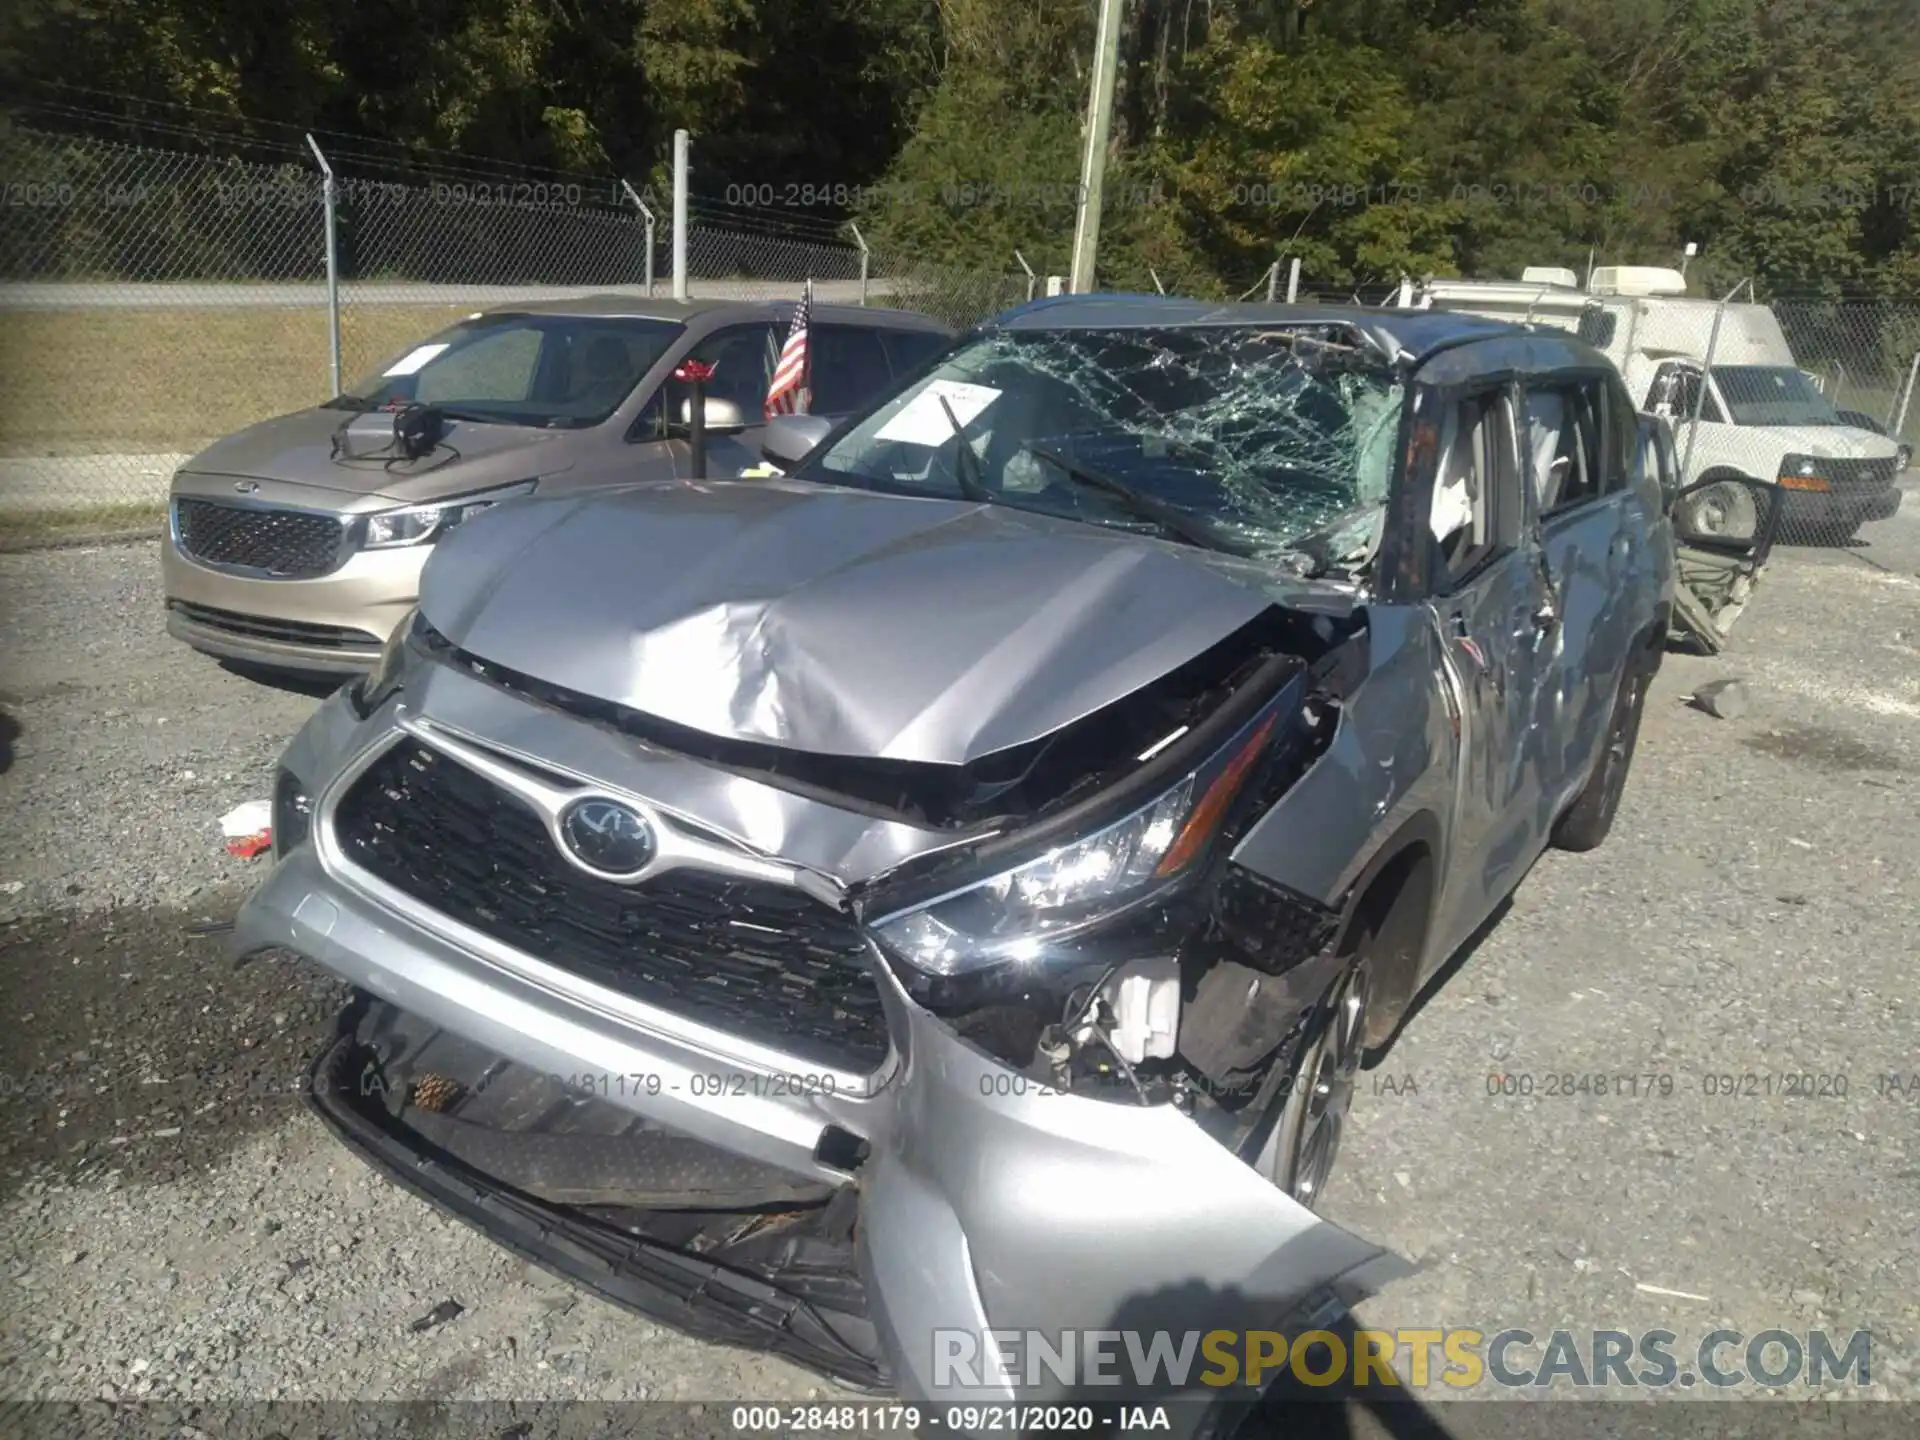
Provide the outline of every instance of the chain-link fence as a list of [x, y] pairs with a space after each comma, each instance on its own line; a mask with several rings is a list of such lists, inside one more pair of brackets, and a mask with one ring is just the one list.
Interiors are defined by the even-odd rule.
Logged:
[[[156, 527], [171, 471], [191, 453], [253, 421], [313, 405], [451, 321], [491, 306], [617, 290], [665, 297], [672, 292], [672, 221], [619, 179], [483, 177], [468, 162], [398, 179], [389, 164], [312, 148], [273, 164], [15, 128], [0, 146], [0, 536]], [[1920, 303], [1777, 300], [1761, 306], [1744, 293], [1721, 301], [1611, 298], [1600, 308], [1625, 334], [1602, 336], [1640, 402], [1674, 416], [1688, 477], [1744, 476], [1778, 489], [1786, 526], [1782, 540], [1838, 544], [1898, 502], [1896, 481], [1920, 432]], [[963, 327], [1047, 292], [1049, 276], [1015, 254], [1004, 272], [969, 270], [871, 249], [853, 228], [763, 225], [753, 213], [696, 218], [684, 249], [691, 298], [792, 299], [810, 278], [820, 302], [903, 306]], [[1212, 299], [1317, 299], [1347, 303], [1280, 263], [1240, 287], [1180, 257], [1102, 282]]]
[[[366, 159], [312, 153], [269, 164], [27, 129], [0, 135], [0, 441], [0, 532], [8, 540], [157, 528], [172, 470], [211, 441], [261, 419], [314, 405], [452, 321], [487, 307], [611, 291], [665, 298], [672, 294], [672, 223], [620, 180], [479, 178], [469, 171], [400, 179]], [[793, 299], [811, 278], [818, 303], [908, 306], [964, 327], [1025, 298], [1024, 279], [876, 254], [861, 241], [695, 217], [684, 247], [690, 299]]]
[[245, 197], [301, 183], [300, 170], [95, 141], [76, 142], [17, 130], [0, 140], [0, 526], [12, 530], [50, 516], [107, 529], [150, 523], [175, 464], [219, 434], [311, 398], [323, 382], [327, 334], [323, 232], [319, 208], [257, 205]]

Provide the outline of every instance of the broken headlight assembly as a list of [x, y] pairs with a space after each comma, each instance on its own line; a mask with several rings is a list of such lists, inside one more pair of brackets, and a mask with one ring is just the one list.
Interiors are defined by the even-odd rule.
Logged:
[[430, 504], [404, 507], [372, 514], [364, 517], [361, 544], [364, 549], [398, 548], [432, 541], [455, 526], [503, 501], [531, 493], [538, 481], [527, 480], [518, 483]]
[[1196, 871], [1279, 722], [1270, 709], [1255, 717], [1212, 760], [1189, 772], [1147, 804], [1084, 837], [1048, 848], [1043, 854], [916, 907], [876, 920], [872, 931], [891, 956], [929, 977], [958, 978], [985, 970], [1043, 965], [1053, 950], [1176, 889]]

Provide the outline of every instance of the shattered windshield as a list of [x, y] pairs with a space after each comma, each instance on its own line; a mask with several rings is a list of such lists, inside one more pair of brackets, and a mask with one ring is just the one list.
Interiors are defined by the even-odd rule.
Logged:
[[817, 457], [807, 472], [824, 481], [906, 493], [971, 498], [1174, 539], [1244, 556], [1270, 556], [1297, 549], [1310, 537], [1340, 536], [1340, 554], [1376, 527], [1388, 491], [1403, 394], [1398, 377], [1371, 351], [1327, 335], [1258, 325], [1108, 330], [1003, 331], [983, 335], [886, 403]]
[[1715, 366], [1712, 375], [1734, 423], [1749, 426], [1796, 425], [1834, 426], [1844, 424], [1832, 404], [1803, 372], [1791, 367], [1752, 366]]

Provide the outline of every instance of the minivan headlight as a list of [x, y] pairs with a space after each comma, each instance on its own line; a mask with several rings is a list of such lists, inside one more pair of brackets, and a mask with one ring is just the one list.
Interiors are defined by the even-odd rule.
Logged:
[[873, 932], [887, 950], [916, 970], [948, 978], [1009, 961], [1042, 959], [1049, 944], [1084, 931], [1168, 890], [1192, 872], [1224, 820], [1231, 803], [1262, 754], [1278, 720], [1270, 714], [1253, 721], [1211, 761], [1185, 776], [1150, 803], [1094, 833], [926, 905], [875, 921]]
[[368, 549], [393, 548], [423, 543], [436, 538], [447, 530], [502, 501], [533, 492], [537, 480], [529, 480], [510, 485], [423, 505], [402, 507], [365, 516], [362, 546]]

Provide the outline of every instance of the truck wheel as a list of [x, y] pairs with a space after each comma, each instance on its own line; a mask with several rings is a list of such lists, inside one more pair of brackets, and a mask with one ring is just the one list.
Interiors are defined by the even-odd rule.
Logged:
[[1646, 686], [1655, 668], [1644, 651], [1636, 650], [1629, 658], [1622, 677], [1599, 758], [1585, 788], [1558, 820], [1550, 836], [1553, 848], [1582, 853], [1597, 847], [1607, 837], [1618, 808], [1635, 748], [1645, 701]]
[[1749, 542], [1758, 535], [1760, 518], [1754, 492], [1744, 480], [1729, 480], [1723, 483], [1702, 486], [1681, 500], [1673, 517], [1676, 530], [1687, 536], [1740, 543]]

